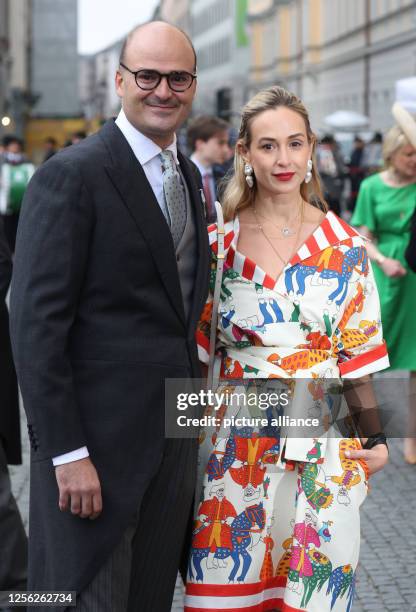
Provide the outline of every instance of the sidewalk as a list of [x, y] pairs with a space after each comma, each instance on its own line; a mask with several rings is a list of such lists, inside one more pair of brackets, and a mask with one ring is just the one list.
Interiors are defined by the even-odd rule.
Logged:
[[[384, 470], [371, 478], [371, 490], [362, 508], [362, 538], [359, 575], [356, 599], [351, 612], [416, 612], [416, 586], [414, 578], [414, 570], [416, 562], [416, 466], [405, 465], [402, 458], [402, 441], [394, 438], [390, 443], [390, 462]], [[10, 467], [14, 492], [21, 511], [26, 529], [28, 525], [29, 475], [29, 448], [26, 425], [23, 416], [22, 427], [24, 465]], [[183, 589], [179, 578], [171, 612], [183, 612]], [[400, 394], [405, 392], [398, 382], [395, 401], [398, 417], [403, 416], [404, 402], [400, 402]]]

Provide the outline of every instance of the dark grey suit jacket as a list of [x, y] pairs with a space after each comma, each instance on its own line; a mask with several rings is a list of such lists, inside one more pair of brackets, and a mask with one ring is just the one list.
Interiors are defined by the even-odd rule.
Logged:
[[[29, 425], [32, 448], [29, 589], [80, 590], [91, 580], [120, 537], [161, 462], [164, 443], [164, 379], [200, 375], [194, 333], [208, 291], [209, 251], [203, 209], [194, 165], [179, 154], [182, 171], [188, 186], [194, 213], [197, 237], [197, 257], [193, 301], [188, 321], [185, 317], [172, 236], [144, 172], [119, 129], [111, 119], [98, 133], [56, 155], [39, 168], [28, 187], [21, 211], [11, 297], [11, 326], [14, 355]], [[79, 448], [86, 444], [101, 480], [104, 510], [98, 521], [86, 521], [59, 511], [57, 486], [51, 457]]]
[[20, 424], [17, 379], [13, 361], [9, 330], [9, 315], [5, 300], [8, 290], [12, 274], [12, 258], [4, 231], [2, 219], [0, 217], [0, 438], [5, 450], [6, 457], [9, 464], [21, 464]]

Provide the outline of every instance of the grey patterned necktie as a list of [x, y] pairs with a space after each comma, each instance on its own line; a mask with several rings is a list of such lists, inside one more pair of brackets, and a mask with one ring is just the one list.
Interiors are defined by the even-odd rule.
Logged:
[[178, 171], [176, 165], [173, 153], [169, 150], [164, 150], [159, 154], [162, 160], [163, 170], [163, 186], [164, 196], [170, 220], [170, 226], [175, 248], [177, 247], [183, 234], [185, 228], [187, 212], [186, 207], [186, 200], [183, 185]]

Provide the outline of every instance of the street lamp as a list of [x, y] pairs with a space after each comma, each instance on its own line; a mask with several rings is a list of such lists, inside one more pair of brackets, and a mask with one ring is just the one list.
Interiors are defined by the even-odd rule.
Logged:
[[3, 127], [7, 127], [9, 126], [11, 122], [11, 118], [8, 116], [3, 116], [1, 120], [1, 123]]

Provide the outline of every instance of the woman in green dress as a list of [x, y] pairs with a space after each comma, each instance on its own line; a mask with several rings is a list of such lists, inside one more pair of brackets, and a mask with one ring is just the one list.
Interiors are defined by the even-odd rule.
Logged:
[[416, 123], [412, 116], [396, 103], [392, 109], [397, 122], [386, 135], [383, 148], [385, 169], [379, 173], [368, 177], [361, 185], [356, 207], [351, 221], [352, 225], [359, 226], [360, 232], [372, 241], [367, 247], [368, 255], [374, 263], [374, 273], [380, 297], [383, 329], [389, 352], [391, 369], [410, 371], [409, 413], [407, 430], [409, 437], [405, 439], [404, 455], [407, 462], [416, 464], [416, 408], [414, 399], [416, 386], [416, 275], [409, 267], [405, 258], [405, 251], [409, 242], [411, 221], [416, 205]]

